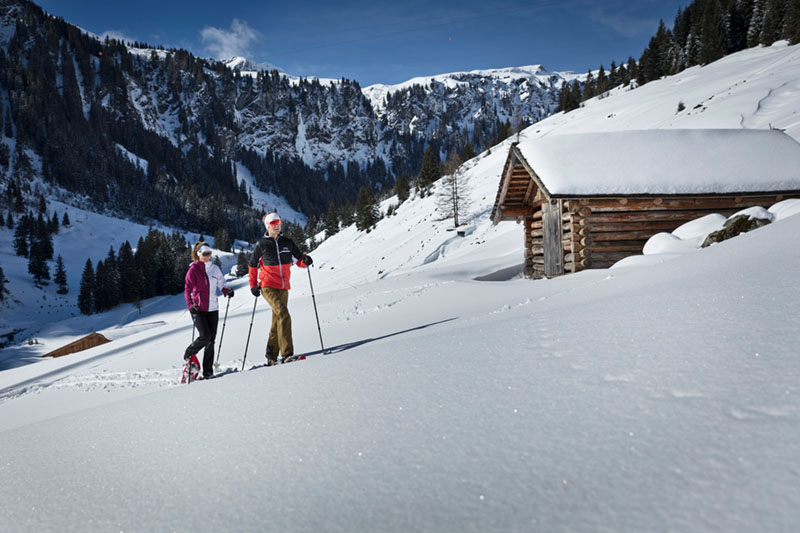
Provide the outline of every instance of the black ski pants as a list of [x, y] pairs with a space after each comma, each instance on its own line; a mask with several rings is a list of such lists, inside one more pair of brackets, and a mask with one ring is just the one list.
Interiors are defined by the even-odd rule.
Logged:
[[195, 325], [199, 336], [187, 348], [184, 355], [185, 359], [197, 354], [201, 349], [205, 349], [202, 361], [203, 371], [204, 376], [213, 374], [214, 353], [216, 333], [217, 332], [219, 312], [217, 311], [208, 312], [198, 311], [195, 317]]

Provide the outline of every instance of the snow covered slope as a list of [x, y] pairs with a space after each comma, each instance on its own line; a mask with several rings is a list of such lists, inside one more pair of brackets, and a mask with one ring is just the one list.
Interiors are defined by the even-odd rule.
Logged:
[[[508, 148], [506, 142], [466, 164], [473, 208], [461, 238], [435, 215], [435, 197], [409, 199], [367, 234], [348, 227], [314, 251], [313, 282], [326, 354], [321, 354], [307, 271], [295, 270], [290, 301], [297, 350], [309, 359], [275, 368], [257, 368], [186, 386], [177, 385], [181, 354], [191, 337], [191, 325], [180, 295], [159, 300], [159, 314], [139, 317], [133, 334], [85, 352], [0, 372], [0, 500], [0, 523], [13, 530], [201, 529], [216, 530], [282, 529], [315, 531], [502, 530], [583, 531], [790, 531], [800, 523], [800, 472], [795, 467], [800, 439], [800, 360], [800, 287], [795, 270], [800, 258], [797, 214], [718, 245], [638, 266], [592, 271], [534, 282], [517, 278], [522, 264], [522, 229], [513, 223], [491, 226], [488, 217]], [[592, 102], [568, 115], [557, 115], [528, 129], [523, 136], [618, 129], [738, 127], [729, 122], [761, 126], [765, 117], [797, 138], [796, 116], [800, 101], [779, 90], [799, 83], [800, 47], [777, 46], [746, 51], [703, 68]], [[254, 302], [240, 279], [230, 306], [220, 357], [223, 370], [241, 368]], [[271, 312], [258, 301], [246, 365], [261, 363]], [[705, 93], [707, 111], [677, 116], [668, 95], [677, 86], [687, 103]]]

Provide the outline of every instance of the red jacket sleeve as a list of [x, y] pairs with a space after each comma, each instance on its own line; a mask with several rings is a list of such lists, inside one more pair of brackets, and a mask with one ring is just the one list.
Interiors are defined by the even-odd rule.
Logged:
[[259, 268], [250, 266], [248, 267], [249, 277], [249, 285], [251, 288], [255, 287], [258, 283], [258, 269]]

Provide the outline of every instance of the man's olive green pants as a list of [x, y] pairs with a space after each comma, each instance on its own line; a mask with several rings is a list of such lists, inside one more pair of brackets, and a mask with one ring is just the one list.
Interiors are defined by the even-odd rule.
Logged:
[[285, 358], [294, 354], [293, 345], [291, 323], [291, 318], [288, 308], [288, 303], [289, 291], [270, 287], [262, 287], [261, 291], [262, 295], [272, 308], [272, 321], [268, 339], [266, 355], [268, 360], [275, 361], [280, 353]]

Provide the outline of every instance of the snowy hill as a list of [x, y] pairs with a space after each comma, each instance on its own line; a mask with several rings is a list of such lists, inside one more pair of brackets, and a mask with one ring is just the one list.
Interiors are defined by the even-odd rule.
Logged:
[[[326, 354], [321, 353], [307, 272], [295, 269], [290, 303], [297, 351], [309, 354], [307, 360], [275, 368], [257, 368], [186, 386], [177, 385], [181, 353], [191, 338], [191, 326], [181, 295], [158, 301], [157, 313], [124, 323], [136, 332], [86, 352], [0, 371], [1, 522], [14, 530], [219, 529], [357, 530], [730, 531], [789, 531], [800, 523], [800, 474], [794, 466], [800, 438], [797, 347], [800, 343], [800, 286], [796, 279], [800, 218], [787, 210], [770, 225], [706, 249], [649, 258], [649, 262], [532, 282], [521, 278], [522, 228], [509, 222], [493, 227], [488, 219], [510, 140], [467, 163], [466, 180], [471, 190], [472, 210], [461, 238], [435, 212], [436, 197], [411, 198], [367, 234], [347, 227], [314, 250], [313, 282]], [[800, 48], [780, 45], [741, 52], [713, 64], [587, 103], [581, 110], [548, 118], [525, 130], [523, 137], [621, 129], [779, 127], [798, 140]], [[219, 356], [223, 371], [241, 368], [254, 302], [243, 280], [237, 280]], [[68, 336], [95, 329], [102, 316], [54, 324], [40, 334], [42, 346], [16, 348], [29, 356], [59, 346]], [[245, 367], [262, 363], [270, 311], [258, 301]]]

